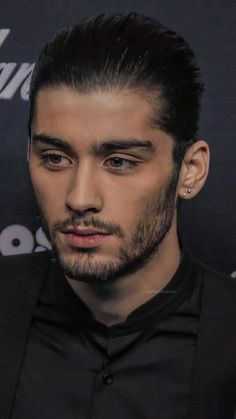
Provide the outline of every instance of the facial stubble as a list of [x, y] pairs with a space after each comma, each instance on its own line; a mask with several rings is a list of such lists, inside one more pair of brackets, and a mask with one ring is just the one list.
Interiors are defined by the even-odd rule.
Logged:
[[[175, 200], [178, 181], [178, 171], [174, 169], [166, 187], [161, 191], [159, 190], [146, 198], [145, 203], [139, 211], [137, 215], [137, 219], [134, 229], [127, 240], [126, 235], [119, 226], [112, 223], [106, 223], [92, 216], [86, 215], [82, 216], [75, 213], [68, 220], [54, 224], [50, 229], [39, 203], [38, 204], [40, 216], [45, 233], [52, 246], [52, 251], [55, 259], [61, 266], [66, 276], [76, 280], [90, 282], [111, 282], [118, 278], [135, 272], [147, 265], [150, 260], [156, 255], [164, 239], [171, 228], [176, 208]], [[117, 253], [114, 257], [115, 261], [108, 261], [100, 262], [96, 260], [96, 249], [79, 249], [73, 248], [73, 260], [67, 260], [63, 255], [63, 249], [64, 245], [57, 239], [57, 234], [61, 229], [71, 225], [101, 228], [115, 235], [121, 242]], [[65, 249], [67, 253], [69, 249]]]

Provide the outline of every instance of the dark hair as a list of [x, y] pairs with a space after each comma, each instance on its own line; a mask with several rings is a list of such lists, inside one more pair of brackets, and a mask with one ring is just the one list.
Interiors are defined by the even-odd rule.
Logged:
[[111, 90], [124, 88], [137, 91], [144, 95], [152, 103], [154, 112], [152, 122], [175, 138], [176, 146], [173, 153], [175, 163], [180, 164], [187, 148], [194, 141], [198, 126], [200, 103], [203, 86], [194, 54], [184, 39], [155, 20], [135, 13], [126, 15], [100, 15], [79, 23], [71, 28], [60, 32], [44, 47], [35, 66], [31, 82], [30, 95], [29, 126], [29, 134], [31, 134], [31, 126], [34, 116], [35, 98], [38, 91], [43, 87], [52, 86], [67, 85], [80, 92], [89, 92], [98, 89]]

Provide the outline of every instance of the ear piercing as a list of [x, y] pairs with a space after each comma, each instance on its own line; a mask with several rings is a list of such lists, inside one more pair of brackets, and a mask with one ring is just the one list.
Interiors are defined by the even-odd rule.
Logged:
[[187, 188], [185, 192], [182, 193], [182, 196], [185, 197], [186, 195], [191, 193], [191, 188]]

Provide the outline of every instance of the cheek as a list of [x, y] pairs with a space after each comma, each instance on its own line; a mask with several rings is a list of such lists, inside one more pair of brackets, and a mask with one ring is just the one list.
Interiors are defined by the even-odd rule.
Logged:
[[107, 208], [106, 212], [107, 216], [106, 218], [112, 220], [118, 224], [123, 230], [127, 232], [132, 231], [140, 220], [140, 217], [148, 216], [148, 208], [153, 208], [153, 206], [157, 207], [161, 199], [162, 195], [162, 188], [157, 188], [148, 186], [150, 188], [133, 188], [129, 190], [127, 194], [123, 192], [119, 194], [117, 193], [113, 200], [111, 200], [111, 206]]
[[[65, 195], [63, 182], [60, 182], [60, 187], [58, 187], [58, 181], [54, 184], [56, 182], [50, 181], [50, 182], [43, 176], [35, 171], [31, 170], [31, 178], [33, 187], [37, 201], [43, 212], [47, 216], [49, 215], [50, 217], [58, 212], [63, 208], [65, 199]], [[57, 215], [60, 216], [60, 214]]]

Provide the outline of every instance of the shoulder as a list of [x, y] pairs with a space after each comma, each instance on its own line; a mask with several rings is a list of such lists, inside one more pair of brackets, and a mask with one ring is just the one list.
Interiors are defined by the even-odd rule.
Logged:
[[199, 263], [200, 268], [202, 273], [203, 281], [208, 282], [209, 282], [217, 287], [224, 288], [227, 290], [232, 291], [236, 291], [236, 279], [229, 275], [218, 271], [211, 267], [202, 263]]
[[41, 251], [43, 252], [27, 253], [28, 254], [9, 255], [5, 256], [1, 255], [0, 258], [0, 268], [2, 267], [6, 267], [19, 266], [24, 265], [28, 263], [34, 263], [41, 262], [41, 263], [45, 262], [49, 259], [53, 257], [50, 251]]
[[198, 263], [202, 280], [202, 284], [203, 300], [204, 301], [213, 306], [214, 305], [218, 307], [218, 311], [219, 309], [224, 307], [228, 311], [233, 312], [236, 316], [236, 279], [227, 274], [222, 273], [207, 265], [202, 263]]
[[236, 289], [236, 278], [234, 278], [228, 274], [224, 273], [218, 271], [212, 267], [202, 263], [198, 263], [202, 271], [203, 276], [206, 281], [214, 281], [217, 285], [221, 286], [225, 286], [229, 289]]
[[49, 251], [42, 251], [44, 252], [39, 252], [27, 254], [0, 256], [0, 280], [3, 281], [5, 277], [13, 276], [11, 277], [20, 276], [23, 274], [27, 274], [40, 272], [45, 271], [50, 264], [52, 257], [52, 253]]

